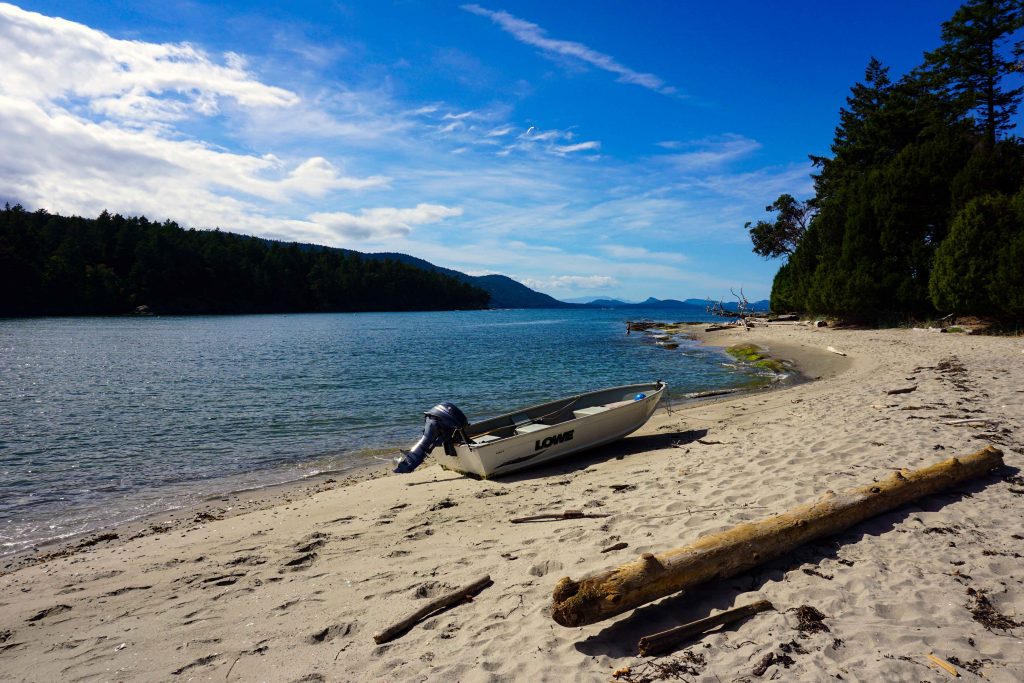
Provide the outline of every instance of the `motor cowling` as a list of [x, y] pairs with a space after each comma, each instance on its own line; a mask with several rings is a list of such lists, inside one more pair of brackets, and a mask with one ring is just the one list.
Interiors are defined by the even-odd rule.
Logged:
[[404, 452], [402, 457], [396, 458], [395, 473], [409, 473], [416, 469], [433, 449], [439, 445], [443, 445], [446, 453], [455, 456], [455, 448], [452, 440], [455, 432], [467, 426], [468, 420], [459, 408], [450, 402], [442, 402], [424, 413], [425, 419], [424, 431], [423, 435], [409, 451]]

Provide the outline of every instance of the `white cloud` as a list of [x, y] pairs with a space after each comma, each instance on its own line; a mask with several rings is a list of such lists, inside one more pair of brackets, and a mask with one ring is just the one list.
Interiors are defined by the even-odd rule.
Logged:
[[229, 52], [221, 65], [188, 43], [160, 44], [116, 39], [83, 25], [26, 11], [9, 4], [0, 4], [0, 46], [4, 55], [4, 75], [0, 82], [0, 91], [42, 104], [84, 97], [93, 113], [120, 119], [137, 120], [177, 120], [191, 113], [211, 115], [217, 112], [219, 99], [231, 98], [243, 106], [287, 106], [297, 103], [299, 97], [288, 90], [257, 82], [245, 69], [245, 59]]
[[618, 281], [613, 277], [598, 275], [560, 275], [539, 279], [527, 278], [521, 281], [527, 286], [536, 289], [582, 291], [600, 289], [608, 289], [619, 285]]
[[588, 141], [569, 145], [557, 146], [553, 149], [558, 153], [567, 154], [582, 151], [595, 150], [600, 149], [600, 142], [594, 141]]
[[675, 142], [658, 144], [671, 149], [693, 148], [693, 151], [664, 156], [660, 159], [669, 163], [678, 171], [689, 172], [716, 168], [748, 156], [761, 148], [761, 143], [741, 135], [729, 134], [716, 139], [707, 139], [687, 143]]
[[645, 262], [686, 263], [688, 260], [684, 254], [672, 252], [655, 252], [642, 247], [623, 245], [603, 245], [600, 249], [605, 253], [618, 260], [627, 260]]
[[4, 153], [0, 158], [0, 185], [17, 201], [59, 212], [93, 215], [106, 208], [123, 213], [168, 217], [202, 227], [222, 226], [243, 231], [310, 229], [308, 222], [276, 218], [274, 207], [309, 198], [324, 198], [336, 192], [360, 192], [387, 187], [390, 179], [382, 175], [349, 177], [324, 156], [284, 159], [278, 155], [238, 153], [183, 135], [171, 126], [177, 120], [217, 117], [223, 98], [234, 100], [234, 111], [253, 112], [303, 109], [298, 94], [262, 83], [246, 70], [244, 58], [229, 53], [219, 65], [203, 52], [187, 44], [160, 44], [120, 40], [82, 25], [21, 10], [8, 4], [0, 4], [0, 53], [6, 55], [0, 85], [0, 139], [4, 140]]
[[432, 204], [419, 204], [412, 209], [384, 208], [363, 209], [358, 215], [345, 212], [314, 213], [309, 216], [310, 220], [329, 231], [341, 236], [357, 240], [378, 239], [398, 235], [408, 235], [415, 225], [435, 223], [449, 217], [459, 216], [463, 213], [461, 207], [449, 207]]
[[478, 116], [477, 112], [473, 111], [467, 111], [458, 114], [448, 113], [443, 116], [443, 120], [461, 120], [473, 117]]
[[476, 4], [462, 5], [463, 9], [474, 14], [488, 18], [519, 41], [538, 48], [547, 53], [570, 57], [617, 75], [620, 82], [634, 84], [662, 94], [673, 95], [677, 93], [676, 88], [667, 84], [660, 78], [654, 74], [638, 72], [623, 65], [612, 57], [592, 49], [578, 42], [549, 38], [540, 26], [518, 18], [504, 11], [495, 11], [484, 8]]

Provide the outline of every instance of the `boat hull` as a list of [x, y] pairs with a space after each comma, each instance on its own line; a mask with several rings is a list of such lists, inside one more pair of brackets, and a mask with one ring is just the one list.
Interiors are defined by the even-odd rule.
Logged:
[[[645, 424], [653, 413], [667, 388], [665, 384], [660, 382], [625, 386], [588, 393], [562, 400], [571, 402], [564, 410], [570, 417], [549, 425], [535, 423], [517, 428], [511, 435], [484, 443], [460, 443], [455, 445], [455, 455], [448, 455], [438, 448], [431, 454], [444, 468], [480, 478], [494, 478], [547, 463], [621, 439]], [[482, 425], [488, 427], [527, 413], [540, 413], [560, 403], [558, 401], [514, 412], [488, 421]], [[636, 399], [637, 394], [644, 394], [644, 398]], [[519, 434], [520, 429], [530, 429]]]

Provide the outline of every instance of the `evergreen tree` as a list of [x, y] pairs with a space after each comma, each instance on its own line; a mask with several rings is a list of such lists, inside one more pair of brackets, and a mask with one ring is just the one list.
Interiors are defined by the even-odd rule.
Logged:
[[1022, 94], [1022, 88], [1008, 88], [1002, 83], [1005, 76], [1020, 69], [1012, 53], [1020, 54], [1020, 42], [1010, 47], [1008, 42], [1024, 24], [1024, 8], [1019, 0], [968, 0], [942, 27], [942, 46], [926, 55], [926, 70], [931, 73], [937, 87], [944, 90], [950, 100], [963, 115], [974, 113], [989, 149], [994, 147], [998, 134], [1010, 128]]
[[[969, 0], [943, 27], [943, 46], [928, 55], [926, 63], [894, 83], [879, 60], [870, 60], [863, 81], [854, 85], [842, 110], [829, 157], [810, 157], [819, 171], [814, 177], [816, 195], [806, 203], [818, 210], [795, 246], [788, 259], [773, 281], [772, 308], [832, 314], [866, 322], [951, 311], [1010, 317], [1024, 315], [1024, 144], [1019, 138], [998, 139], [1010, 126], [1023, 90], [1006, 86], [1006, 78], [1016, 67], [1007, 55], [1010, 40], [1023, 24], [1020, 0]], [[772, 253], [759, 240], [772, 224], [759, 225], [763, 234], [753, 234], [756, 254]]]
[[21, 206], [7, 206], [0, 214], [0, 316], [117, 314], [143, 304], [160, 313], [242, 313], [324, 311], [423, 310], [484, 308], [490, 296], [482, 290], [448, 276], [388, 260], [361, 259], [356, 252], [294, 244], [285, 244], [217, 231], [185, 230], [172, 222], [152, 223], [144, 217], [128, 218], [103, 212], [96, 220], [51, 215], [44, 211], [28, 213]]

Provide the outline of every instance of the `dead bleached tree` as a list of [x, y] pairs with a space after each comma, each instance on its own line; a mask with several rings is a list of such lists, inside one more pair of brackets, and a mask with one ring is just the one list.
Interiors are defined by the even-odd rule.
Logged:
[[707, 298], [706, 312], [719, 317], [735, 318], [743, 325], [745, 329], [749, 329], [748, 317], [751, 317], [750, 305], [741, 286], [739, 295], [730, 287], [730, 291], [736, 301], [736, 310], [734, 311], [725, 308], [723, 301], [721, 299], [716, 303], [712, 302], [710, 298]]

